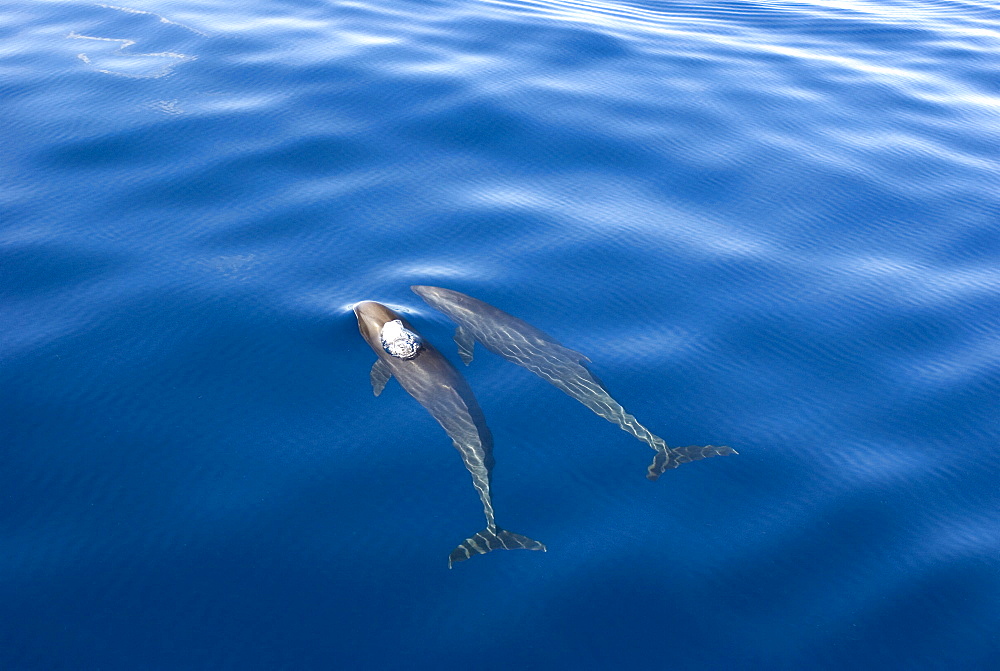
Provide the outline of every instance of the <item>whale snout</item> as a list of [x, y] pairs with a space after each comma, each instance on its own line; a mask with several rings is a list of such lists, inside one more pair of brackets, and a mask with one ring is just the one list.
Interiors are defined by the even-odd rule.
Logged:
[[463, 303], [464, 295], [450, 290], [438, 287], [423, 285], [412, 285], [411, 290], [433, 306], [438, 307], [444, 305], [459, 305]]
[[410, 287], [413, 292], [422, 297], [426, 298], [435, 296], [439, 290], [435, 287], [423, 285], [413, 285]]
[[354, 312], [356, 316], [360, 317], [366, 314], [371, 314], [378, 308], [383, 306], [373, 301], [361, 301], [354, 306]]

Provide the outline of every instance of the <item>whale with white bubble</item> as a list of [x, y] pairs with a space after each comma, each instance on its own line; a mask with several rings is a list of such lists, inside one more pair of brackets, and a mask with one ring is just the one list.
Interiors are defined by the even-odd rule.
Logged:
[[481, 500], [487, 522], [487, 527], [458, 545], [449, 557], [449, 567], [455, 562], [498, 549], [546, 550], [542, 543], [498, 527], [495, 522], [490, 489], [493, 464], [493, 439], [481, 409], [470, 387], [459, 371], [430, 344], [426, 342], [406, 319], [386, 306], [372, 301], [363, 301], [354, 308], [361, 334], [378, 356], [370, 374], [374, 395], [379, 396], [390, 378], [395, 377], [402, 387], [424, 407], [444, 429], [461, 455]]

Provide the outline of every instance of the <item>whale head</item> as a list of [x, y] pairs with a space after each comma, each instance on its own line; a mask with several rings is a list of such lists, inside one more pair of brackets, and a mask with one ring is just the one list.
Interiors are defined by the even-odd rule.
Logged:
[[423, 347], [423, 341], [421, 337], [404, 318], [386, 306], [373, 301], [364, 301], [355, 306], [354, 311], [357, 318], [360, 332], [373, 348], [381, 347], [387, 354], [400, 359], [411, 359], [417, 356]]

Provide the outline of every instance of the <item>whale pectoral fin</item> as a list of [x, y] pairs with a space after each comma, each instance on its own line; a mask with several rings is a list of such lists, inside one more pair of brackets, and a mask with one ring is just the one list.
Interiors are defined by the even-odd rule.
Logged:
[[373, 388], [374, 395], [379, 396], [383, 390], [386, 384], [392, 375], [390, 368], [387, 362], [380, 357], [372, 367], [370, 374], [371, 383]]
[[461, 359], [465, 365], [469, 365], [473, 361], [475, 340], [472, 334], [460, 325], [455, 331], [454, 339], [458, 347], [458, 352]]

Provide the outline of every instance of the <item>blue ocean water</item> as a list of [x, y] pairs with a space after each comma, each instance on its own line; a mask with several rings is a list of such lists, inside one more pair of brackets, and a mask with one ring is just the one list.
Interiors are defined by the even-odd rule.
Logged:
[[[83, 2], [9, 0], [0, 12], [0, 669], [845, 669], [1000, 669], [1000, 340], [1000, 6], [986, 1], [621, 2], [604, 0], [156, 1], [114, 5]], [[549, 552], [495, 552], [447, 569], [448, 552], [483, 525], [481, 507], [461, 461], [437, 423], [393, 382], [375, 399], [367, 377], [374, 355], [358, 334], [351, 306], [368, 298], [400, 309], [467, 375], [496, 439], [493, 491], [499, 523], [546, 543]], [[457, 288], [517, 315], [585, 354], [614, 397], [670, 445], [730, 444], [741, 454], [684, 465], [651, 484], [644, 476], [652, 451], [535, 376], [481, 349], [471, 367], [460, 366], [448, 321], [407, 289], [413, 283]]]

